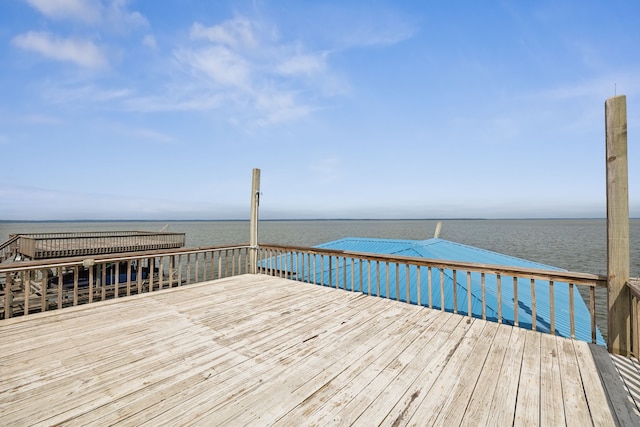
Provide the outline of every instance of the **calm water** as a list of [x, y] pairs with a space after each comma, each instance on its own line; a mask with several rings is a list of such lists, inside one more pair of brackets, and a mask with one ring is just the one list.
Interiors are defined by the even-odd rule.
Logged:
[[[569, 270], [600, 274], [606, 274], [606, 223], [604, 219], [546, 220], [442, 220], [441, 238], [551, 265]], [[259, 228], [259, 242], [310, 246], [345, 237], [372, 237], [406, 239], [426, 239], [432, 237], [436, 227], [437, 220], [323, 220], [319, 221], [261, 221]], [[249, 221], [153, 222], [24, 222], [0, 223], [0, 243], [6, 241], [9, 234], [20, 233], [76, 231], [108, 231], [131, 230], [157, 231], [168, 224], [168, 231], [186, 233], [187, 246], [202, 246], [247, 243], [249, 239]], [[640, 219], [630, 220], [631, 276], [640, 277]]]

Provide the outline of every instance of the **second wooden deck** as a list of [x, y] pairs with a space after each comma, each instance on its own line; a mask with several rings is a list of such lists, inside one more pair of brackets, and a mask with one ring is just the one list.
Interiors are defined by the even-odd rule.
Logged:
[[158, 292], [0, 321], [0, 425], [56, 424], [81, 425], [190, 425], [531, 425], [638, 425], [638, 419], [610, 357], [603, 347], [374, 297], [261, 275], [246, 275]]

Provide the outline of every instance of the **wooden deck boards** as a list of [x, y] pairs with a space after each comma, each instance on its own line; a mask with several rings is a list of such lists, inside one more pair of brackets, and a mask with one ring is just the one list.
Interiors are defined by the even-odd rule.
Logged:
[[[56, 424], [77, 425], [301, 425], [611, 425], [640, 424], [629, 400], [630, 381], [624, 386], [609, 355], [603, 347], [373, 297], [261, 275], [247, 275], [2, 321], [0, 325], [0, 425]], [[637, 373], [637, 365], [630, 364], [629, 370]]]

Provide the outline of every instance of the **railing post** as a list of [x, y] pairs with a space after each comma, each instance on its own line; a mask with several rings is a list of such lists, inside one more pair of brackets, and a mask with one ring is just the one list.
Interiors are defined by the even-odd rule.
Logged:
[[630, 296], [626, 283], [629, 278], [629, 218], [628, 193], [627, 129], [626, 97], [622, 95], [608, 98], [605, 103], [607, 202], [607, 276], [608, 298], [608, 335], [607, 344], [609, 352], [626, 356], [630, 355]]
[[258, 213], [260, 189], [260, 169], [254, 168], [252, 175], [251, 211], [250, 214], [250, 272], [253, 274], [257, 274], [257, 267], [258, 235]]

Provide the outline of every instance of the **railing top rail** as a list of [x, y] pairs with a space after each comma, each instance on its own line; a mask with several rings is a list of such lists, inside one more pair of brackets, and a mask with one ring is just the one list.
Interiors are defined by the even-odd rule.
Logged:
[[15, 235], [0, 245], [0, 250], [4, 249], [5, 248], [18, 240], [20, 236], [19, 235]]
[[18, 263], [14, 263], [4, 266], [0, 263], [0, 274], [7, 272], [13, 272], [43, 268], [53, 268], [71, 266], [80, 264], [85, 260], [90, 259], [101, 262], [115, 262], [148, 258], [155, 256], [161, 256], [184, 255], [202, 252], [241, 249], [249, 248], [248, 244], [231, 246], [227, 245], [219, 245], [203, 247], [164, 249], [145, 251], [130, 252], [122, 255], [112, 254], [58, 258], [54, 260], [26, 261]]
[[630, 278], [626, 285], [629, 287], [630, 291], [635, 298], [640, 299], [640, 278]]
[[288, 251], [297, 251], [323, 255], [344, 256], [374, 261], [391, 262], [397, 262], [428, 267], [451, 269], [498, 274], [506, 276], [514, 276], [546, 280], [550, 280], [594, 287], [606, 287], [607, 277], [588, 273], [566, 271], [562, 270], [547, 270], [522, 267], [497, 265], [414, 257], [394, 255], [378, 254], [329, 249], [272, 244], [260, 244], [261, 249], [274, 249]]
[[96, 232], [76, 232], [44, 233], [32, 233], [18, 234], [15, 238], [20, 238], [37, 240], [50, 239], [87, 239], [95, 237], [125, 237], [148, 236], [185, 236], [185, 233], [171, 232], [132, 231], [112, 231], [106, 232], [98, 231]]

